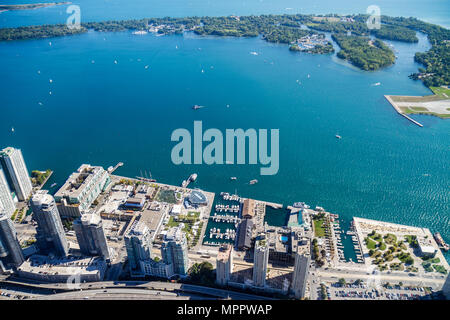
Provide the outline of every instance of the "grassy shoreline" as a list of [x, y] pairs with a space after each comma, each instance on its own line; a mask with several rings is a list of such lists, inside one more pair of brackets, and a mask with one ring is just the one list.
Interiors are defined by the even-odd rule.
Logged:
[[386, 95], [386, 97], [391, 104], [398, 113], [406, 115], [412, 114], [429, 115], [435, 116], [444, 119], [450, 119], [450, 99], [446, 92], [450, 90], [447, 88], [433, 88], [435, 93], [436, 94], [424, 96], [408, 96]]

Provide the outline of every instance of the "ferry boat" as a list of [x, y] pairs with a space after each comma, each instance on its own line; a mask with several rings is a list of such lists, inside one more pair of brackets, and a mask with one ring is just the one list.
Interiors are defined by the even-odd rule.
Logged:
[[439, 232], [437, 232], [433, 234], [433, 235], [437, 243], [442, 250], [446, 251], [450, 250], [450, 246], [446, 243], [445, 242]]

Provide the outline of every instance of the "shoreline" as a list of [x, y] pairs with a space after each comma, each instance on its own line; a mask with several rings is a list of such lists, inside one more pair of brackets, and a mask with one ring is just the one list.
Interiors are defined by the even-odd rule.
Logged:
[[443, 96], [436, 94], [431, 95], [423, 96], [413, 96], [391, 95], [384, 95], [384, 96], [398, 113], [412, 122], [422, 127], [422, 125], [417, 121], [409, 117], [408, 114], [415, 114], [430, 115], [435, 116], [441, 119], [446, 119], [450, 118], [450, 99], [446, 98]]
[[411, 118], [407, 115], [402, 112], [401, 110], [392, 99], [390, 95], [384, 95], [384, 96], [396, 111], [399, 114], [404, 117], [408, 120], [421, 127], [423, 127], [423, 125], [417, 121]]
[[23, 4], [22, 4], [0, 5], [0, 13], [8, 11], [16, 11], [27, 10], [31, 10], [49, 7], [61, 5], [68, 5], [73, 3], [71, 2], [53, 2], [49, 3], [43, 3]]

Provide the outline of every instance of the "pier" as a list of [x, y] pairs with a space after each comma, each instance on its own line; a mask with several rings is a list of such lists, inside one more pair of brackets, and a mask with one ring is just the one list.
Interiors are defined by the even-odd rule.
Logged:
[[195, 173], [193, 174], [191, 174], [187, 180], [183, 180], [182, 185], [181, 183], [181, 187], [186, 188], [187, 188], [190, 183], [195, 181], [197, 177], [197, 174]]
[[210, 231], [210, 239], [215, 239], [213, 238], [224, 240], [230, 240], [234, 241], [236, 237], [236, 230], [230, 229], [229, 228], [224, 231], [226, 232], [221, 232], [221, 229], [219, 228], [212, 228]]
[[221, 222], [232, 223], [237, 224], [235, 223], [240, 223], [241, 219], [240, 218], [236, 216], [226, 215], [217, 215], [215, 212], [214, 216], [210, 216], [209, 218], [213, 220], [215, 222]]
[[125, 164], [122, 162], [120, 162], [113, 167], [109, 167], [107, 171], [108, 171], [109, 174], [111, 174], [117, 170], [118, 168], [123, 166]]
[[226, 212], [235, 213], [239, 213], [240, 207], [240, 205], [221, 205], [219, 204], [215, 206], [216, 213], [217, 212]]
[[423, 125], [417, 121], [413, 119], [401, 111], [401, 110], [397, 105], [391, 98], [389, 95], [384, 95], [384, 96], [397, 112], [399, 114], [415, 124], [421, 127], [423, 127]]

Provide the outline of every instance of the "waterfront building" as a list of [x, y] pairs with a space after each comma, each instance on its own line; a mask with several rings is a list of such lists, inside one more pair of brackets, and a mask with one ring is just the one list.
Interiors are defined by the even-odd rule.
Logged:
[[151, 231], [144, 222], [135, 221], [132, 226], [125, 235], [125, 243], [130, 271], [134, 275], [142, 275], [143, 273], [140, 262], [151, 259], [151, 247], [152, 249]]
[[253, 225], [254, 227], [253, 221], [250, 219], [245, 219], [239, 224], [238, 237], [237, 248], [240, 250], [247, 250], [251, 248], [251, 242], [253, 230]]
[[292, 290], [294, 294], [295, 298], [300, 299], [305, 297], [306, 284], [307, 282], [309, 271], [311, 257], [310, 252], [310, 239], [306, 237], [301, 237], [301, 233], [298, 233], [294, 243], [293, 248], [295, 252], [295, 262], [293, 275], [292, 286]]
[[73, 222], [73, 228], [75, 232], [81, 252], [86, 255], [100, 256], [109, 261], [110, 258], [108, 244], [104, 232], [102, 219], [99, 215], [91, 213], [87, 213]]
[[17, 275], [20, 277], [37, 281], [61, 283], [67, 283], [67, 285], [88, 282], [94, 282], [103, 281], [107, 266], [105, 261], [99, 257], [92, 257], [77, 259], [71, 258], [53, 258], [41, 255], [33, 255], [20, 266], [17, 270]]
[[170, 279], [174, 274], [173, 268], [173, 264], [164, 262], [165, 261], [156, 261], [152, 259], [148, 259], [150, 260], [140, 261], [141, 269], [145, 275], [157, 277], [162, 278]]
[[216, 266], [216, 281], [219, 285], [226, 286], [230, 280], [233, 269], [233, 252], [231, 244], [227, 244], [222, 246], [219, 250], [217, 257]]
[[266, 277], [268, 264], [269, 252], [268, 242], [264, 239], [259, 239], [255, 241], [254, 257], [253, 278], [253, 282], [254, 286], [259, 287], [265, 287], [266, 281]]
[[142, 210], [145, 204], [145, 197], [141, 196], [134, 196], [136, 197], [131, 197], [127, 199], [124, 205], [127, 209], [131, 209]]
[[4, 211], [3, 212], [7, 217], [11, 217], [14, 212], [16, 208], [10, 189], [7, 182], [6, 177], [2, 168], [0, 166], [0, 207], [2, 207]]
[[255, 209], [256, 205], [255, 200], [251, 199], [245, 199], [243, 203], [242, 214], [242, 218], [247, 219], [252, 219], [255, 215]]
[[33, 217], [37, 223], [37, 227], [36, 242], [40, 250], [44, 252], [54, 252], [57, 256], [64, 257], [68, 255], [69, 247], [59, 213], [54, 198], [46, 192], [49, 191], [40, 190], [31, 199], [30, 203], [33, 213]]
[[182, 275], [182, 276], [187, 274], [189, 264], [188, 255], [188, 250], [186, 237], [183, 231], [178, 227], [172, 227], [167, 233], [164, 238], [161, 248], [161, 252], [164, 262], [169, 264], [173, 264], [173, 270], [174, 274]]
[[25, 164], [21, 150], [10, 147], [0, 150], [0, 162], [10, 187], [15, 193], [20, 201], [27, 201], [32, 192], [32, 184], [28, 172], [27, 168]]
[[206, 206], [208, 203], [207, 197], [200, 191], [198, 190], [193, 190], [188, 196], [186, 199], [186, 200], [191, 207], [197, 208], [200, 206]]
[[17, 237], [17, 233], [11, 220], [6, 214], [2, 213], [2, 209], [0, 204], [0, 261], [6, 266], [10, 265], [16, 267], [20, 265], [24, 262], [24, 258], [20, 244]]
[[80, 217], [83, 213], [87, 212], [92, 204], [97, 198], [107, 187], [111, 181], [108, 172], [99, 166], [92, 166], [84, 163], [77, 171], [71, 175], [65, 183], [58, 191], [55, 195], [55, 199], [57, 203], [59, 211], [62, 217]]

